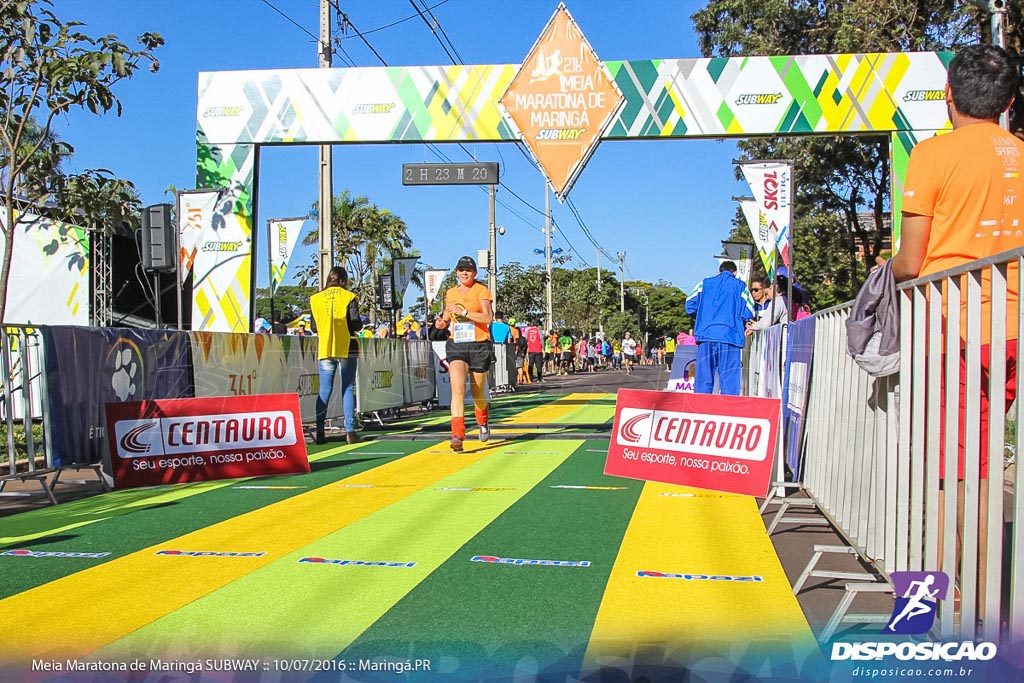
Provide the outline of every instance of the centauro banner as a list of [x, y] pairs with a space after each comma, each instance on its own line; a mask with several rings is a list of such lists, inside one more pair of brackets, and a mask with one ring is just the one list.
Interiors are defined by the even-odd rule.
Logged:
[[772, 238], [785, 266], [790, 267], [790, 234], [792, 215], [793, 190], [792, 183], [792, 165], [787, 162], [758, 162], [741, 164], [741, 169], [753, 193], [759, 214], [758, 224], [767, 226], [767, 234]]
[[174, 484], [192, 481], [310, 472], [296, 397], [293, 393], [257, 396], [230, 396], [106, 404], [107, 432], [110, 436], [110, 456], [115, 484], [119, 488]]
[[775, 451], [781, 403], [776, 399], [620, 389], [617, 396], [615, 420], [604, 474], [676, 484], [754, 496], [765, 496], [768, 490]]
[[295, 218], [291, 219], [275, 219], [268, 221], [268, 240], [270, 259], [270, 295], [274, 295], [278, 286], [283, 281], [290, 258], [304, 222], [306, 218]]

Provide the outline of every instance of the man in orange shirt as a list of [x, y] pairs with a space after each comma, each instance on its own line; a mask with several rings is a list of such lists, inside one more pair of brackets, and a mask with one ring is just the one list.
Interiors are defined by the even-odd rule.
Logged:
[[[953, 132], [921, 142], [912, 152], [906, 175], [901, 239], [898, 254], [892, 258], [892, 271], [898, 282], [941, 271], [1024, 246], [1024, 143], [998, 126], [999, 116], [1011, 106], [1018, 87], [1019, 67], [1015, 58], [998, 46], [974, 44], [959, 51], [949, 66], [946, 101]], [[984, 595], [988, 484], [988, 426], [990, 393], [1002, 394], [1002, 387], [991, 392], [987, 379], [981, 382], [979, 553], [979, 595]], [[987, 378], [990, 361], [990, 278], [987, 270], [983, 276], [981, 360], [983, 378]], [[1007, 316], [1007, 341], [1018, 339], [1017, 315], [1018, 281], [1016, 264], [1009, 266], [1007, 277], [1007, 310], [994, 313]], [[997, 409], [1006, 410], [1016, 394], [1016, 343], [1007, 343], [1005, 402], [996, 400]], [[966, 365], [962, 354], [960, 380], [959, 478], [962, 489], [965, 424]], [[977, 614], [984, 618], [982, 603]]]
[[485, 443], [490, 437], [486, 384], [487, 374], [494, 360], [494, 352], [489, 327], [493, 321], [493, 297], [488, 288], [476, 280], [477, 269], [475, 261], [470, 256], [464, 256], [457, 262], [456, 275], [459, 284], [447, 290], [443, 318], [452, 333], [445, 345], [452, 391], [451, 414], [451, 447], [453, 451], [462, 451], [466, 434], [464, 410], [466, 378], [469, 374], [480, 441]]

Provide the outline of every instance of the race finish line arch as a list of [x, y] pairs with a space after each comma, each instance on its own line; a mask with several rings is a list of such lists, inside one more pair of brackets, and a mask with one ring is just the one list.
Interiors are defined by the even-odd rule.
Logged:
[[259, 152], [261, 146], [360, 143], [523, 142], [536, 157], [560, 199], [564, 199], [600, 141], [845, 134], [891, 134], [894, 245], [898, 241], [902, 183], [910, 150], [918, 141], [950, 127], [943, 96], [951, 53], [885, 53], [611, 61], [601, 62], [565, 8], [560, 5], [521, 65], [436, 66], [200, 72], [197, 120], [198, 186], [224, 189], [234, 211], [212, 229], [195, 259], [192, 326], [196, 330], [247, 332], [252, 330]]

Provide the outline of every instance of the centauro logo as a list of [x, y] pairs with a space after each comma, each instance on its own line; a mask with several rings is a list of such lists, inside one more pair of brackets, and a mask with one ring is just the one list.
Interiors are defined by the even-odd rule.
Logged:
[[394, 371], [374, 371], [371, 381], [371, 389], [380, 389], [392, 387]]
[[240, 115], [244, 110], [244, 106], [228, 106], [224, 107], [208, 107], [203, 112], [203, 118], [226, 117], [234, 117]]
[[126, 431], [119, 441], [119, 445], [122, 451], [132, 454], [144, 454], [149, 452], [153, 445], [140, 439], [140, 435], [154, 428], [158, 427], [158, 421], [154, 419], [141, 423], [134, 427]]
[[768, 445], [771, 432], [770, 422], [763, 418], [652, 409], [624, 408], [619, 413], [619, 425], [615, 436], [617, 443], [684, 453], [733, 458], [748, 461], [764, 461], [768, 455]]
[[735, 102], [736, 105], [773, 105], [778, 103], [783, 97], [783, 93], [755, 93], [753, 94], [745, 94], [738, 96]]
[[294, 416], [290, 411], [262, 411], [244, 414], [210, 414], [206, 415], [118, 420], [114, 426], [118, 458], [136, 458], [150, 456], [191, 454], [201, 452], [265, 448], [279, 448], [294, 445], [297, 441]]
[[909, 102], [942, 101], [945, 99], [945, 90], [910, 90], [904, 96], [904, 101]]
[[202, 249], [205, 252], [237, 252], [242, 246], [242, 241], [232, 241], [220, 242], [214, 241], [204, 243]]
[[376, 114], [388, 114], [392, 112], [396, 106], [395, 103], [389, 102], [384, 103], [370, 103], [358, 104], [353, 107], [352, 113], [353, 115]]
[[546, 140], [550, 141], [555, 140], [579, 140], [582, 135], [586, 130], [586, 128], [564, 128], [560, 129], [543, 129], [538, 132], [536, 136], [536, 140]]

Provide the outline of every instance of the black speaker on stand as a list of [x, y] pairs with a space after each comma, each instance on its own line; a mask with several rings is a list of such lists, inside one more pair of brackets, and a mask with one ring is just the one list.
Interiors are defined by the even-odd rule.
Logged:
[[163, 325], [161, 302], [163, 294], [160, 273], [176, 273], [178, 256], [177, 233], [172, 217], [172, 205], [166, 203], [148, 206], [143, 209], [141, 222], [142, 240], [142, 261], [143, 269], [153, 274], [155, 303], [155, 322], [158, 328]]

